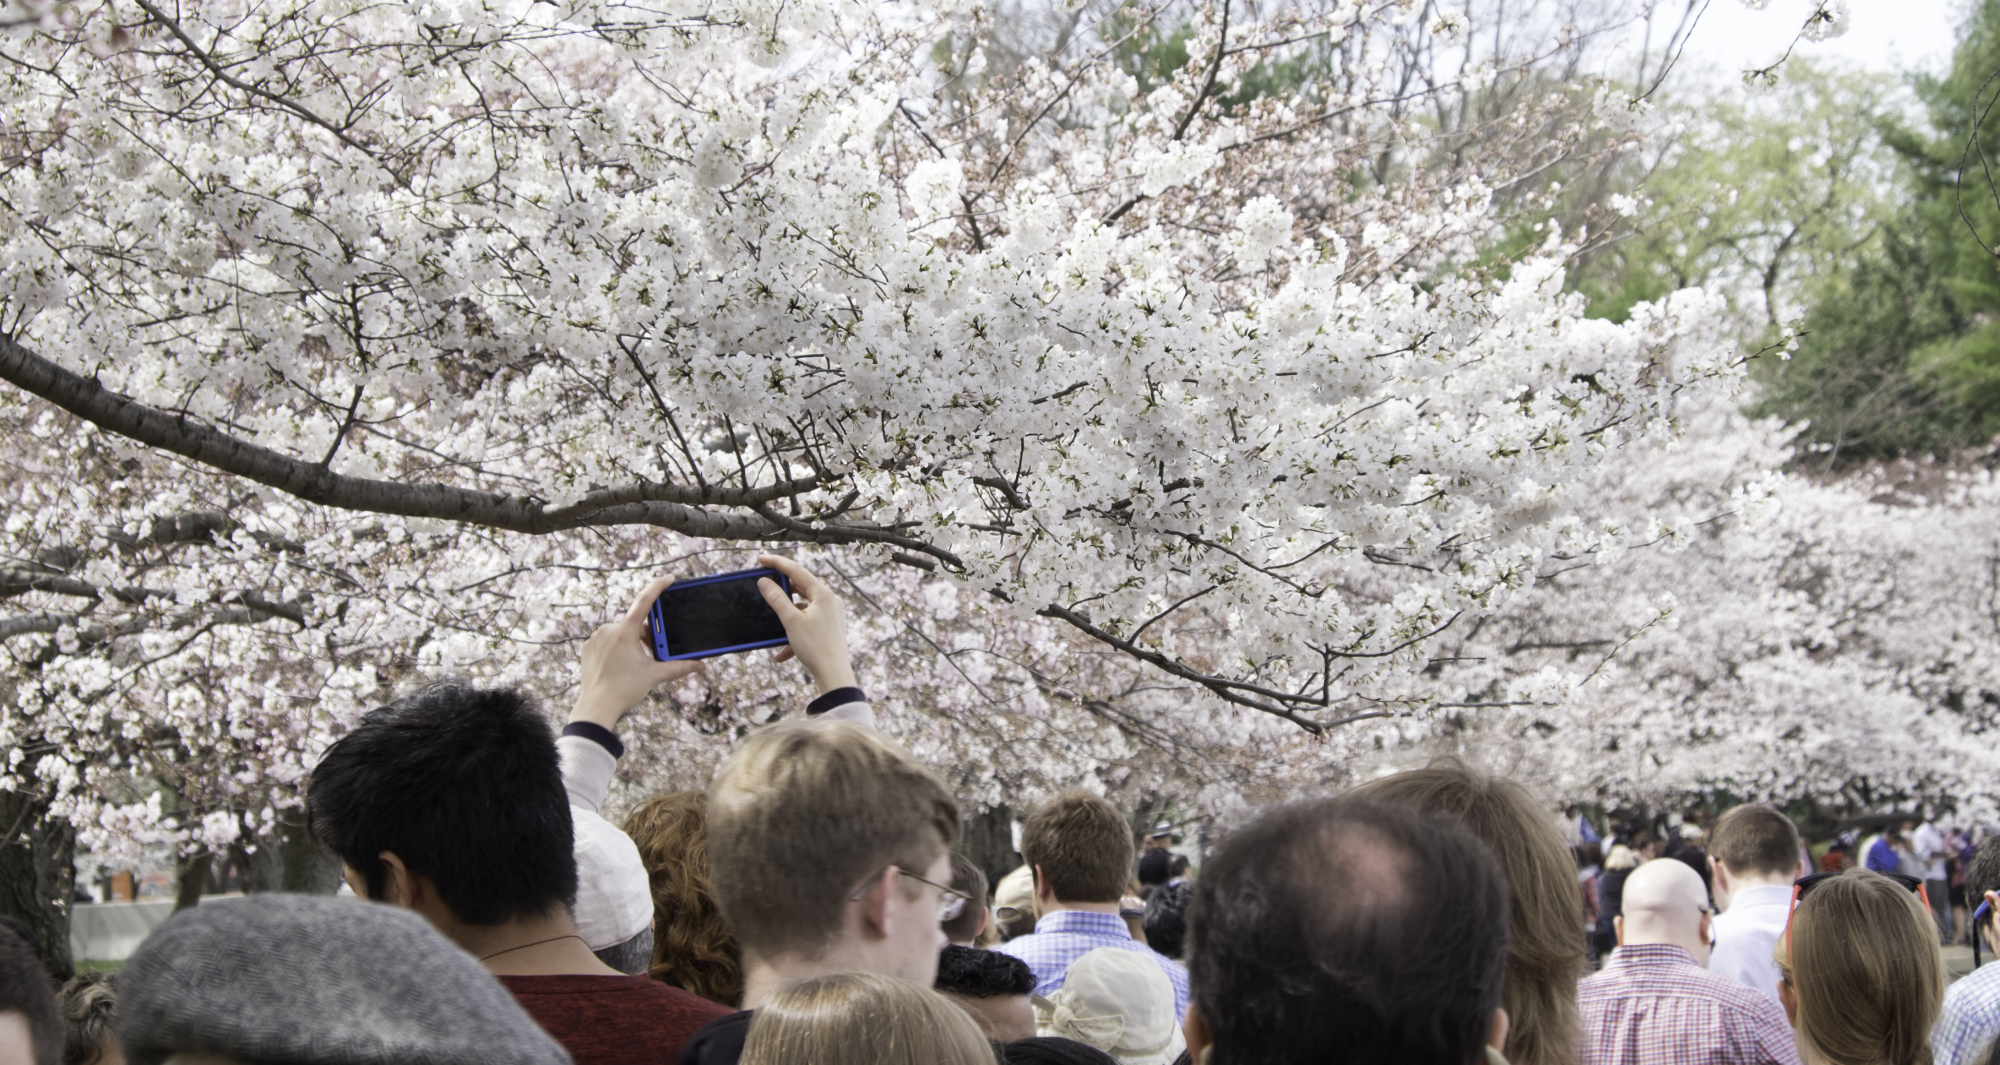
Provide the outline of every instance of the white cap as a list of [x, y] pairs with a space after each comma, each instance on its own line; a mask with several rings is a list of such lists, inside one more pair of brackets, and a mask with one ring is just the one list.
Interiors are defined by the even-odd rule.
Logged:
[[578, 933], [594, 952], [621, 944], [648, 928], [653, 918], [650, 879], [635, 843], [624, 832], [594, 812], [572, 805], [570, 811], [574, 826], [574, 849], [578, 873], [578, 891], [574, 912]]
[[1032, 869], [1024, 864], [1003, 877], [995, 888], [994, 906], [996, 921], [1011, 922], [1022, 916], [1034, 916], [1034, 887]]
[[1170, 1065], [1186, 1047], [1176, 1015], [1174, 990], [1154, 951], [1106, 947], [1088, 951], [1069, 967], [1063, 987], [1047, 997], [1035, 996], [1038, 1035], [1072, 1039], [1096, 1047], [1124, 1065]]

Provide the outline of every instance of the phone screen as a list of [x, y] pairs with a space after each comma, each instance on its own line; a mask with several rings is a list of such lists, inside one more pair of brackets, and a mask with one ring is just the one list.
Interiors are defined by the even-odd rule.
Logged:
[[787, 640], [781, 621], [759, 591], [756, 581], [768, 576], [789, 593], [789, 584], [781, 575], [771, 569], [758, 569], [678, 582], [661, 595], [650, 612], [655, 657], [661, 660], [696, 658], [785, 644]]

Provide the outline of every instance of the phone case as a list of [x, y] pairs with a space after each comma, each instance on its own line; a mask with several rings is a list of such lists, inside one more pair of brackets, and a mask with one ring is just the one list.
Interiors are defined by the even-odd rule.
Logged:
[[[649, 635], [656, 660], [665, 661], [691, 660], [788, 644], [788, 638], [778, 638], [681, 654], [669, 654], [662, 631], [661, 601], [656, 599], [649, 612]], [[684, 588], [725, 581], [767, 576], [773, 579], [788, 596], [792, 592], [788, 580], [781, 572], [767, 568], [754, 568], [676, 582], [669, 588]]]

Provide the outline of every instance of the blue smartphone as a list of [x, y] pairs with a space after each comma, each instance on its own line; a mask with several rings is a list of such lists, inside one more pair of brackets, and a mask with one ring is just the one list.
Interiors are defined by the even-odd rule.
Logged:
[[695, 659], [788, 644], [782, 622], [758, 589], [758, 579], [769, 577], [789, 596], [791, 589], [784, 575], [767, 567], [678, 581], [667, 589], [653, 604], [649, 617], [654, 656], [661, 661]]

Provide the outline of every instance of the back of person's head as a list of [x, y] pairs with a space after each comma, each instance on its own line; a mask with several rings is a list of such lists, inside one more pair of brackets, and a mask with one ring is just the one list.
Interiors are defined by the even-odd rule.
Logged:
[[654, 948], [649, 973], [653, 980], [686, 990], [722, 1005], [736, 1007], [743, 994], [743, 977], [736, 941], [717, 904], [708, 854], [707, 793], [700, 790], [683, 790], [654, 797], [634, 808], [622, 824], [637, 846], [649, 876], [654, 910]]
[[116, 1026], [116, 996], [114, 975], [107, 971], [82, 971], [65, 983], [58, 995], [58, 1004], [65, 1030], [65, 1037], [61, 1060], [63, 1065], [95, 1065], [118, 1052], [119, 1044]]
[[1120, 902], [1132, 873], [1134, 857], [1133, 832], [1125, 817], [1104, 798], [1085, 792], [1072, 790], [1041, 806], [1024, 823], [1020, 848], [1023, 858], [1060, 903], [1113, 903]]
[[1628, 871], [1640, 865], [1638, 853], [1631, 847], [1625, 844], [1614, 844], [1604, 861], [1604, 869], [1608, 871]]
[[1143, 925], [1147, 943], [1154, 950], [1168, 958], [1181, 959], [1186, 933], [1186, 910], [1195, 890], [1192, 883], [1185, 882], [1158, 889], [1146, 903]]
[[1933, 1060], [1927, 1038], [1941, 1010], [1945, 975], [1934, 921], [1916, 894], [1896, 880], [1864, 869], [1816, 883], [1792, 914], [1788, 943], [1782, 938], [1776, 952], [1782, 975], [1797, 995], [1795, 1026], [1803, 1056], [1837, 1065], [1928, 1065]]
[[1710, 908], [1707, 890], [1698, 873], [1686, 863], [1669, 859], [1644, 863], [1630, 874], [1622, 893], [1622, 945], [1663, 943], [1681, 946], [1696, 954], [1709, 942], [1702, 934], [1702, 920]]
[[1285, 1065], [1338, 1060], [1355, 1065], [1462, 1065], [1482, 1058], [1506, 977], [1509, 896], [1500, 867], [1488, 848], [1460, 824], [1410, 808], [1348, 797], [1303, 802], [1275, 809], [1228, 838], [1204, 866], [1189, 913], [1188, 965], [1193, 1003], [1212, 1038], [1210, 1065]]
[[1033, 971], [1022, 959], [995, 951], [949, 944], [941, 951], [934, 990], [976, 998], [1031, 995], [1035, 986]]
[[1138, 856], [1136, 875], [1140, 884], [1150, 887], [1164, 885], [1171, 877], [1171, 857], [1168, 851], [1161, 849], [1148, 849]]
[[804, 979], [781, 986], [759, 1006], [750, 1025], [740, 1061], [744, 1065], [990, 1065], [995, 1055], [988, 1040], [967, 1013], [936, 993], [891, 976], [861, 972], [846, 972]]
[[12, 929], [0, 928], [0, 1060], [31, 1062], [35, 1065], [58, 1065], [62, 1057], [65, 1035], [52, 983], [33, 944]]
[[970, 900], [959, 915], [943, 923], [942, 928], [948, 940], [954, 943], [965, 944], [972, 942], [979, 933], [987, 912], [987, 878], [970, 859], [954, 851], [951, 855], [952, 874], [949, 886]]
[[1795, 876], [1799, 863], [1800, 837], [1791, 819], [1767, 804], [1756, 803], [1736, 806], [1725, 813], [1718, 821], [1708, 840], [1707, 854], [1728, 868], [1732, 874], [1771, 878]]
[[875, 730], [843, 721], [787, 721], [752, 732], [720, 769], [709, 792], [709, 850], [718, 901], [743, 951], [771, 956], [792, 953], [822, 958], [838, 936], [847, 899], [870, 876], [892, 864], [921, 876], [958, 838], [959, 804], [937, 776]]
[[1006, 1065], [1117, 1065], [1115, 1059], [1094, 1047], [1066, 1038], [1041, 1036], [1006, 1043], [1000, 1050]]
[[945, 995], [971, 1015], [989, 1039], [1002, 1042], [1034, 1035], [1035, 1019], [1029, 999], [1037, 983], [1027, 963], [1008, 954], [951, 944], [941, 951], [933, 989]]
[[1063, 986], [1037, 1004], [1037, 1034], [1064, 1037], [1096, 1047], [1126, 1065], [1170, 1065], [1184, 1048], [1173, 986], [1153, 955], [1141, 952], [1103, 946], [1086, 952], [1068, 967]]
[[1191, 871], [1191, 863], [1189, 858], [1182, 854], [1173, 854], [1168, 869], [1170, 877], [1185, 877]]
[[384, 896], [389, 869], [378, 855], [392, 851], [412, 874], [428, 878], [443, 905], [462, 923], [493, 926], [517, 918], [545, 916], [574, 905], [578, 884], [572, 823], [552, 731], [532, 697], [516, 689], [486, 689], [445, 681], [371, 712], [326, 752], [312, 773], [305, 798], [311, 835], [359, 874], [371, 899]]
[[[1976, 843], [1971, 860], [1965, 866], [1965, 884], [1968, 906], [1975, 911], [1979, 908], [1986, 893], [2000, 891], [2000, 835], [1990, 835]], [[1976, 935], [1993, 924], [1996, 915], [1991, 910], [1971, 932]]]
[[1356, 788], [1354, 794], [1379, 801], [1407, 804], [1425, 812], [1456, 818], [1489, 846], [1502, 865], [1511, 897], [1505, 1004], [1511, 1022], [1504, 1052], [1512, 1065], [1568, 1065], [1576, 1059], [1581, 1026], [1576, 988], [1586, 963], [1580, 894], [1576, 885], [1576, 869], [1552, 814], [1518, 783], [1472, 770], [1456, 759], [1445, 757], [1422, 769], [1393, 775]]
[[119, 1035], [131, 1065], [155, 1065], [181, 1053], [209, 1054], [242, 1063], [277, 1062], [294, 1065], [569, 1065], [569, 1055], [533, 1021], [487, 970], [416, 914], [401, 908], [322, 896], [266, 894], [204, 904], [173, 915], [150, 934], [119, 973]]

